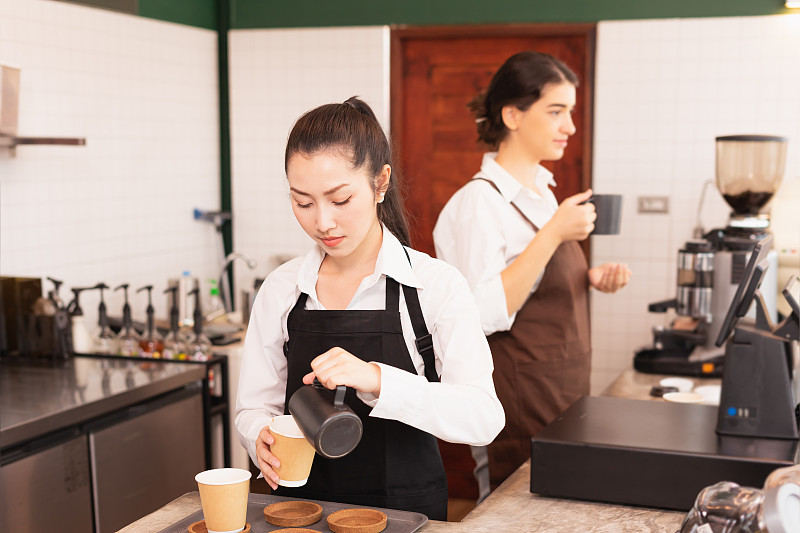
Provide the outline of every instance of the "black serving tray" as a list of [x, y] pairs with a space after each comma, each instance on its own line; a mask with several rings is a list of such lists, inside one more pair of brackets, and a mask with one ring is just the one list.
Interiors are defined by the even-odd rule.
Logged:
[[[356, 508], [367, 508], [380, 510], [386, 514], [388, 519], [385, 533], [412, 533], [422, 527], [428, 520], [426, 516], [420, 513], [373, 507], [368, 507], [316, 500], [307, 500], [321, 505], [323, 509], [322, 517], [318, 522], [304, 527], [306, 529], [323, 532], [330, 532], [327, 523], [327, 517], [332, 513], [343, 509]], [[266, 533], [285, 528], [285, 526], [275, 526], [266, 522], [263, 511], [266, 506], [277, 502], [297, 500], [299, 499], [252, 493], [248, 497], [247, 521], [251, 526], [251, 533]], [[203, 512], [200, 510], [173, 524], [158, 533], [187, 533], [190, 525], [195, 522], [203, 520]]]

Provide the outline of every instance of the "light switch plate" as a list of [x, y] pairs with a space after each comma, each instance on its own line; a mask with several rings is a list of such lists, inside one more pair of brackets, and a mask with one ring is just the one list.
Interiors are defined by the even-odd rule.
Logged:
[[650, 213], [665, 214], [669, 212], [669, 198], [666, 196], [638, 196], [638, 213]]

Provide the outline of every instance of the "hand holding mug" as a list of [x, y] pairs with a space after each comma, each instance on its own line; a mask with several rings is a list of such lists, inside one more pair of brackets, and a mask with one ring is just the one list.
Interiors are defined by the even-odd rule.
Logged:
[[595, 206], [587, 202], [592, 194], [592, 189], [585, 191], [564, 199], [551, 219], [545, 226], [553, 232], [560, 242], [585, 240], [594, 228], [594, 222], [596, 218]]
[[351, 387], [361, 392], [379, 396], [381, 387], [381, 376], [380, 367], [374, 363], [368, 363], [339, 347], [334, 347], [317, 357], [311, 362], [312, 372], [304, 376], [303, 381], [307, 385], [312, 383], [315, 377], [325, 388], [334, 389], [340, 385]]

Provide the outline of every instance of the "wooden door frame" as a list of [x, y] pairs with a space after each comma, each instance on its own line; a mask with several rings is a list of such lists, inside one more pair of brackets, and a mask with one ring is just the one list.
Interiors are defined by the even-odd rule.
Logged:
[[[578, 73], [580, 88], [584, 93], [584, 107], [581, 111], [583, 123], [583, 133], [581, 189], [585, 190], [592, 185], [594, 82], [597, 24], [511, 24], [506, 25], [423, 26], [415, 27], [392, 26], [390, 32], [390, 126], [391, 138], [395, 147], [402, 137], [403, 118], [403, 50], [406, 41], [418, 39], [437, 39], [498, 37], [513, 37], [584, 36], [586, 40], [585, 56], [587, 60], [584, 71]], [[581, 243], [588, 260], [590, 238]], [[396, 154], [396, 161], [399, 161], [399, 150]]]

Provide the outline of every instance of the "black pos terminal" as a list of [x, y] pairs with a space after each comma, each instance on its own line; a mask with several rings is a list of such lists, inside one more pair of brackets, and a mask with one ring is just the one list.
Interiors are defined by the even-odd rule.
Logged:
[[[776, 326], [766, 313], [759, 288], [768, 264], [765, 259], [773, 238], [767, 234], [753, 249], [716, 341], [719, 346], [726, 345], [720, 405], [687, 404], [605, 397], [583, 397], [532, 438], [531, 492], [542, 495], [688, 511], [700, 490], [720, 481], [731, 481], [743, 486], [760, 487], [774, 469], [798, 463], [798, 400], [792, 392], [793, 361], [791, 345], [800, 338], [800, 308], [792, 293], [800, 281], [793, 275], [782, 292], [793, 311]], [[756, 322], [743, 319], [754, 301], [756, 309]]]

